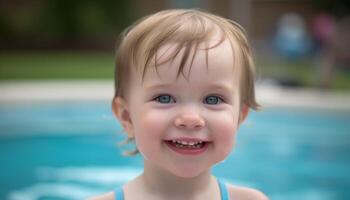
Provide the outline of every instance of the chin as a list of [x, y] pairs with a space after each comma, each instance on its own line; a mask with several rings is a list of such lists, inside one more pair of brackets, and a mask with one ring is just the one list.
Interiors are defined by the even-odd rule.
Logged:
[[198, 168], [198, 166], [196, 167], [187, 167], [179, 169], [179, 168], [176, 169], [171, 171], [173, 175], [174, 175], [180, 178], [184, 178], [187, 179], [196, 177], [202, 174], [208, 170], [209, 169], [202, 169], [202, 170]]

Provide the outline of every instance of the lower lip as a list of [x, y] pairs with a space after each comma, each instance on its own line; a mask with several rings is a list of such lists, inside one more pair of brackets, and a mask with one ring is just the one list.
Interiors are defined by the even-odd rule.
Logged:
[[169, 148], [177, 153], [184, 155], [198, 155], [203, 153], [207, 150], [209, 143], [210, 142], [205, 142], [203, 146], [201, 148], [197, 149], [189, 149], [179, 148], [173, 145], [169, 142], [165, 141], [166, 144]]

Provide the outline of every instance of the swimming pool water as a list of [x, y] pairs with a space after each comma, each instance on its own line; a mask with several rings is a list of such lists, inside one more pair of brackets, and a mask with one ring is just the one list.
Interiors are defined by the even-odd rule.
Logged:
[[[142, 167], [142, 161], [140, 156], [132, 157], [124, 157], [116, 144], [124, 139], [123, 134], [118, 134], [120, 127], [112, 115], [109, 102], [68, 102], [64, 103], [16, 104], [0, 105], [0, 199], [18, 200], [45, 199], [82, 199], [89, 196], [111, 190], [141, 173]], [[216, 176], [234, 184], [244, 185], [257, 188], [265, 192], [271, 199], [284, 200], [300, 199], [311, 200], [327, 200], [350, 199], [350, 156], [350, 111], [327, 111], [278, 108], [271, 108], [258, 112], [252, 112], [245, 123], [240, 128], [235, 149], [224, 162], [214, 167], [213, 172]]]

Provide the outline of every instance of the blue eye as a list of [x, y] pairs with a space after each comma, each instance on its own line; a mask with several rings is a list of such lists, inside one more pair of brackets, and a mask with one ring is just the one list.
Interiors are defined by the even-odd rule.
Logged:
[[157, 96], [154, 100], [156, 100], [158, 102], [164, 104], [173, 103], [176, 101], [169, 95], [161, 95]]
[[222, 103], [222, 99], [220, 97], [216, 96], [212, 96], [214, 95], [210, 96], [209, 96], [205, 98], [204, 103], [206, 104], [213, 105], [217, 104]]

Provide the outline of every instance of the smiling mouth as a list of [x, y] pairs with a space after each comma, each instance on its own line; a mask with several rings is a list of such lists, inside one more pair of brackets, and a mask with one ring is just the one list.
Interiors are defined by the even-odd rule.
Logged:
[[171, 140], [169, 141], [165, 141], [171, 145], [177, 147], [175, 148], [190, 149], [198, 149], [202, 148], [205, 144], [207, 142], [199, 141], [195, 142], [179, 141], [175, 140]]
[[203, 141], [190, 141], [172, 140], [165, 140], [165, 143], [174, 151], [181, 154], [189, 154], [194, 155], [202, 153], [207, 149], [208, 145], [211, 142]]

